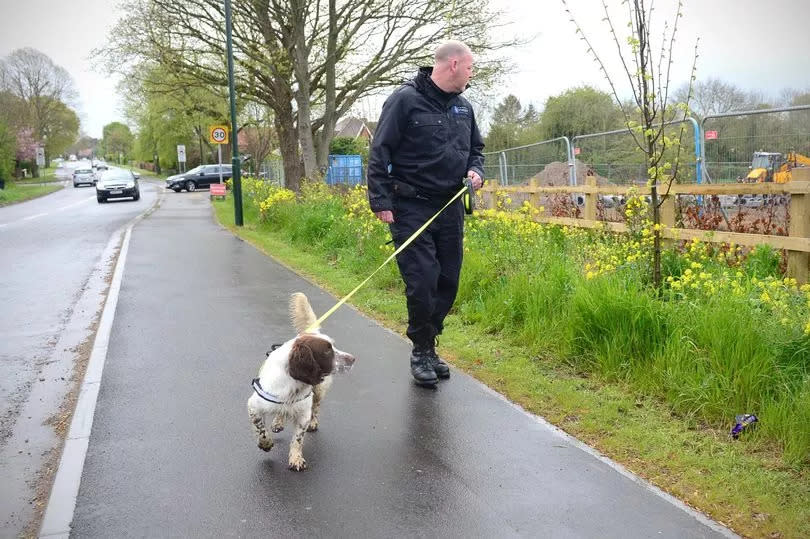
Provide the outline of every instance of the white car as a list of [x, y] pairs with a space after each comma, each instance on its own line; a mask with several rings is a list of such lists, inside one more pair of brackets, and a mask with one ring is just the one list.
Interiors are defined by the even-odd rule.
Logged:
[[75, 188], [82, 184], [87, 185], [94, 185], [96, 182], [96, 176], [92, 169], [84, 167], [79, 167], [74, 170], [72, 175], [72, 179], [74, 188]]

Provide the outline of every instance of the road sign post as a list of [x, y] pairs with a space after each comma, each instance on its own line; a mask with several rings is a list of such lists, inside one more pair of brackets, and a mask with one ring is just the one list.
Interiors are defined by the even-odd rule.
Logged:
[[[225, 7], [226, 29], [227, 58], [228, 62], [228, 81], [230, 101], [231, 117], [231, 126], [234, 132], [238, 133], [237, 125], [235, 93], [233, 60], [232, 25], [231, 0], [224, 0]], [[232, 143], [233, 147], [232, 158], [233, 170], [232, 170], [234, 205], [235, 226], [243, 226], [242, 204], [241, 191], [241, 176], [239, 155], [237, 137], [234, 137]]]
[[223, 183], [222, 162], [222, 144], [218, 145], [218, 157], [219, 183], [221, 184]]
[[178, 164], [182, 165], [183, 173], [185, 170], [186, 156], [186, 152], [185, 145], [179, 144], [181, 145], [177, 145]]
[[223, 179], [222, 166], [222, 151], [221, 149], [223, 144], [228, 144], [229, 139], [228, 132], [228, 127], [223, 125], [214, 125], [209, 127], [209, 141], [214, 144], [217, 144], [218, 152], [219, 176], [219, 182], [221, 185]]

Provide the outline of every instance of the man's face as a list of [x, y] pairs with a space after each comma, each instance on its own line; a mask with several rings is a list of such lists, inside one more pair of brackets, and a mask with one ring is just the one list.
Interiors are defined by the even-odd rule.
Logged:
[[458, 58], [454, 58], [451, 60], [453, 69], [453, 81], [456, 91], [463, 92], [473, 75], [473, 56], [469, 53]]

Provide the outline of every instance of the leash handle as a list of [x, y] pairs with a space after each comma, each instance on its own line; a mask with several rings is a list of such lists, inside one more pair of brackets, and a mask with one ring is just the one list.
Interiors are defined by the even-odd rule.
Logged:
[[438, 216], [444, 210], [465, 193], [469, 191], [467, 184], [461, 189], [435, 214], [429, 219], [397, 249], [376, 269], [363, 281], [312, 324], [306, 328], [305, 333], [310, 332], [320, 327], [320, 325], [361, 288], [381, 269], [392, 260], [429, 226]]

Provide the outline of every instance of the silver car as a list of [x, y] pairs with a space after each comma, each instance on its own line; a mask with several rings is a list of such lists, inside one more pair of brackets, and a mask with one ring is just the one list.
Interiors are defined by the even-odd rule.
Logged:
[[124, 169], [116, 168], [102, 172], [96, 186], [97, 201], [101, 204], [112, 198], [131, 198], [135, 201], [138, 201], [140, 197], [139, 184], [139, 175]]
[[72, 177], [73, 183], [74, 188], [79, 186], [83, 184], [93, 186], [96, 182], [96, 176], [93, 170], [90, 168], [81, 167], [74, 170]]

